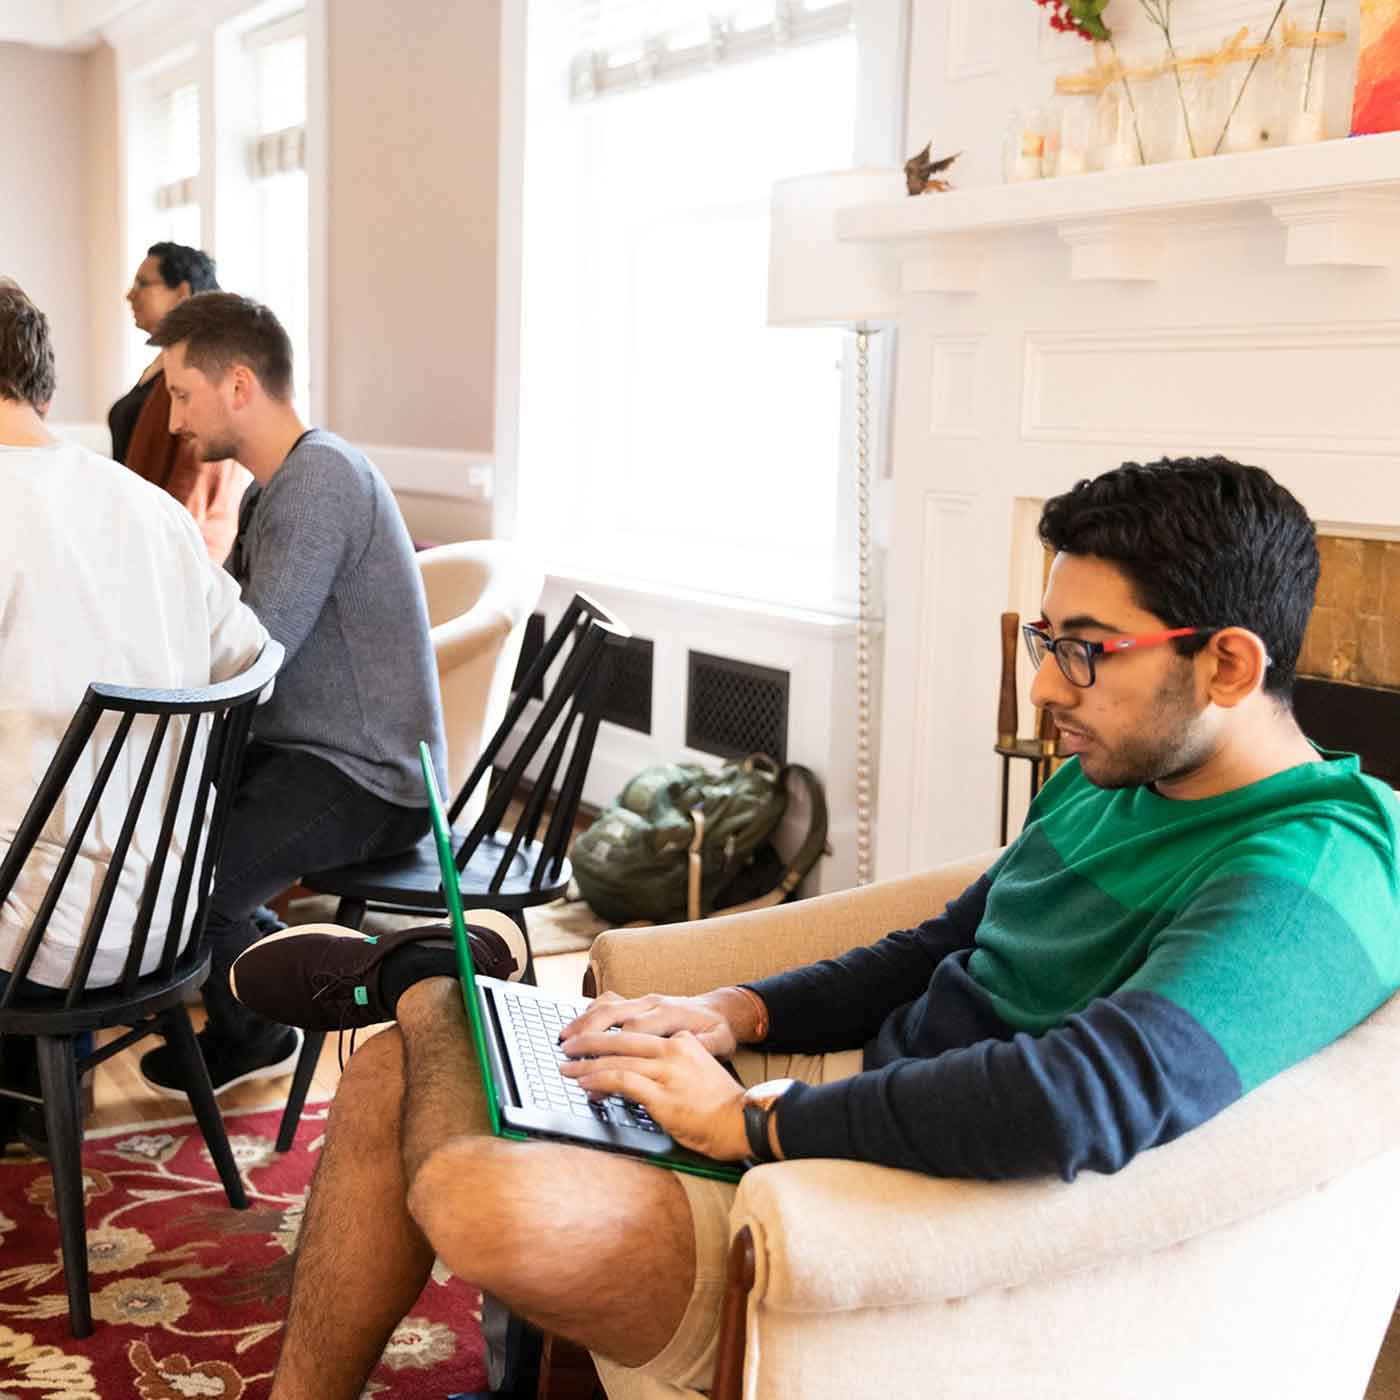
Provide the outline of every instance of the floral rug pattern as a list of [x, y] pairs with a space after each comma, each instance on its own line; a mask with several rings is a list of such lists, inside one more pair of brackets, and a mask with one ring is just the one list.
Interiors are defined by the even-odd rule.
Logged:
[[[198, 1127], [191, 1118], [88, 1134], [84, 1150], [87, 1233], [94, 1334], [81, 1342], [71, 1337], [51, 1178], [45, 1161], [23, 1153], [0, 1156], [0, 1400], [256, 1400], [267, 1395], [275, 1363], [307, 1188], [323, 1140], [316, 1121], [325, 1118], [325, 1105], [308, 1105], [296, 1144], [286, 1155], [273, 1148], [280, 1110], [228, 1115], [224, 1122], [250, 1198], [248, 1211], [230, 1210]], [[484, 1387], [479, 1295], [438, 1265], [418, 1304], [395, 1332], [362, 1396], [431, 1400]]]

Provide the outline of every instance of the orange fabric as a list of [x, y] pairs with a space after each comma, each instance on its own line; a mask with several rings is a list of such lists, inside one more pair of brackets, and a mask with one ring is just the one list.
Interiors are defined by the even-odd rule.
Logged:
[[1361, 51], [1359, 56], [1351, 129], [1353, 136], [1400, 129], [1400, 0], [1384, 0], [1363, 10]]
[[126, 466], [138, 475], [167, 491], [185, 506], [198, 524], [212, 562], [220, 565], [229, 554], [237, 531], [239, 503], [252, 475], [233, 458], [209, 463], [197, 460], [190, 443], [169, 433], [170, 400], [163, 373], [158, 372], [135, 426], [127, 454]]

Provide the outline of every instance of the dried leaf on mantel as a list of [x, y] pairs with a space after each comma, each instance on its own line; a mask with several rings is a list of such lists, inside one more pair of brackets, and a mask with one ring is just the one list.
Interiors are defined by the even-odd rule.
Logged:
[[963, 152], [957, 152], [950, 156], [935, 159], [931, 157], [931, 140], [921, 151], [909, 159], [904, 166], [908, 194], [912, 196], [930, 192], [945, 192], [951, 189], [951, 182], [937, 177], [950, 168]]

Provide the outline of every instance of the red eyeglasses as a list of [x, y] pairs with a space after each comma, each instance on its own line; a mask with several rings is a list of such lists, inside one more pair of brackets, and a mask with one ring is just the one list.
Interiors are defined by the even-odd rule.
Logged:
[[1095, 657], [1160, 645], [1174, 639], [1214, 633], [1218, 628], [1178, 628], [1152, 633], [1116, 637], [1103, 641], [1094, 641], [1068, 636], [1052, 639], [1045, 624], [1023, 624], [1022, 632], [1033, 665], [1038, 671], [1047, 653], [1053, 654], [1064, 677], [1077, 687], [1089, 688], [1096, 680]]

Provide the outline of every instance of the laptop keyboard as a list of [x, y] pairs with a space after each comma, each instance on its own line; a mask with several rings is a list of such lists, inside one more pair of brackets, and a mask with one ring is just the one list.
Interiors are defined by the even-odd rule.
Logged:
[[500, 994], [525, 1061], [525, 1081], [519, 1086], [529, 1106], [556, 1110], [592, 1120], [658, 1133], [663, 1131], [640, 1104], [616, 1095], [592, 1103], [576, 1082], [563, 1076], [558, 1069], [568, 1058], [557, 1040], [562, 1029], [578, 1015], [577, 1007], [519, 995], [507, 990]]

